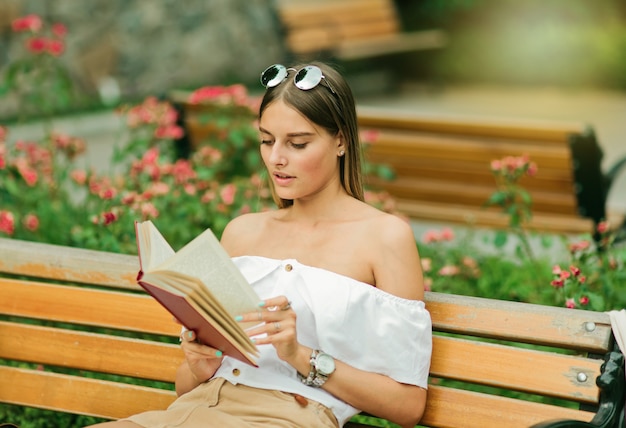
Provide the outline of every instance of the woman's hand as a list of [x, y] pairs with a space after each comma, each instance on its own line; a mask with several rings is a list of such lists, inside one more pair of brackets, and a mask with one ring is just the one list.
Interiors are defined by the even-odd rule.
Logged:
[[194, 379], [196, 385], [204, 382], [212, 377], [222, 363], [223, 356], [221, 351], [208, 346], [202, 345], [196, 342], [196, 336], [194, 332], [190, 330], [186, 330], [181, 336], [181, 347], [185, 355], [187, 366]]
[[[249, 336], [253, 338], [256, 345], [269, 344], [273, 345], [277, 352], [279, 358], [290, 363], [297, 357], [300, 345], [297, 340], [296, 323], [296, 315], [286, 296], [278, 296], [261, 302], [259, 311], [238, 316], [236, 320], [242, 322], [264, 322], [246, 331]], [[266, 336], [262, 336], [265, 332]]]

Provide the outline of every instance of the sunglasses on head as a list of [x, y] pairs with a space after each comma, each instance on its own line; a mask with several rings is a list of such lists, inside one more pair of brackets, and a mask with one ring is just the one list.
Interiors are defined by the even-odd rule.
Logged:
[[337, 94], [323, 74], [321, 69], [317, 66], [311, 65], [306, 66], [299, 70], [292, 68], [287, 68], [280, 64], [274, 64], [261, 73], [261, 82], [265, 88], [272, 88], [277, 86], [281, 83], [288, 77], [289, 71], [296, 71], [294, 78], [294, 85], [301, 90], [309, 90], [314, 88], [324, 81], [329, 90], [334, 94]]

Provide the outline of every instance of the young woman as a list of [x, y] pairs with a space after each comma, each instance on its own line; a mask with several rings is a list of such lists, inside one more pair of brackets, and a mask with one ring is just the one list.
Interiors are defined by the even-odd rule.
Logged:
[[364, 203], [360, 167], [360, 150], [354, 99], [348, 84], [332, 67], [319, 63], [291, 68], [273, 64], [261, 76], [267, 89], [259, 111], [260, 148], [278, 210], [244, 215], [233, 220], [223, 233], [222, 243], [262, 300], [259, 311], [240, 315], [238, 321], [261, 321], [250, 333], [261, 352], [258, 369], [221, 355], [221, 351], [198, 344], [192, 331], [183, 334], [181, 345], [186, 357], [177, 374], [176, 390], [179, 397], [168, 410], [143, 413], [122, 421], [103, 424], [108, 427], [254, 427], [340, 427], [361, 410], [390, 420], [404, 427], [415, 426], [424, 410], [431, 351], [431, 322], [423, 302], [423, 281], [419, 258], [411, 228], [404, 220], [380, 211]]

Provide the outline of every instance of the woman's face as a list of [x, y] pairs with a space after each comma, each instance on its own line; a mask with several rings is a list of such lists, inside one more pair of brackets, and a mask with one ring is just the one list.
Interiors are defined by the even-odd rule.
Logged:
[[270, 178], [274, 184], [276, 194], [282, 199], [297, 200], [305, 200], [315, 196], [327, 189], [334, 191], [341, 188], [338, 157], [343, 147], [342, 139], [329, 133], [324, 129], [312, 123], [295, 109], [286, 104], [281, 100], [276, 100], [266, 107], [260, 119], [259, 124], [261, 143], [261, 154]]

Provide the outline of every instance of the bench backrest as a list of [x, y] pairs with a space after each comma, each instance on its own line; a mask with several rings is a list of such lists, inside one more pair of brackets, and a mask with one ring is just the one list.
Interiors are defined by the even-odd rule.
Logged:
[[594, 223], [605, 219], [606, 192], [601, 170], [602, 153], [591, 129], [585, 124], [542, 122], [491, 120], [476, 118], [435, 117], [394, 110], [359, 106], [358, 117], [361, 128], [379, 130], [379, 138], [370, 148], [367, 154], [369, 161], [390, 165], [397, 172], [397, 179], [390, 182], [372, 179], [373, 183], [387, 190], [399, 200], [399, 209], [416, 218], [437, 221], [450, 221], [488, 226], [506, 226], [507, 219], [498, 208], [485, 209], [484, 204], [496, 189], [493, 175], [490, 169], [491, 161], [508, 156], [528, 155], [539, 167], [536, 176], [523, 178], [520, 183], [531, 194], [534, 219], [530, 227], [557, 232], [592, 232]]
[[[140, 411], [166, 407], [175, 397], [172, 387], [176, 369], [183, 357], [176, 343], [179, 327], [165, 310], [134, 284], [138, 268], [137, 257], [0, 238], [0, 329], [0, 388], [0, 402], [113, 418], [123, 417]], [[599, 390], [595, 383], [602, 361], [593, 356], [604, 355], [613, 345], [609, 319], [606, 314], [435, 293], [427, 293], [427, 305], [432, 317], [435, 334], [428, 404], [422, 423], [426, 426], [471, 427], [526, 427], [533, 423], [556, 418], [592, 419], [593, 412], [561, 406], [598, 406]], [[558, 400], [558, 405], [538, 403], [503, 395], [502, 390], [552, 397]], [[115, 375], [107, 380], [97, 380], [68, 369]], [[141, 386], [136, 379], [158, 381], [159, 385]], [[465, 390], [468, 385], [483, 385], [483, 392]], [[526, 344], [542, 345], [548, 348], [534, 349]]]
[[354, 42], [374, 37], [392, 36], [401, 31], [400, 24], [393, 0], [325, 0], [313, 2], [289, 1], [282, 0], [279, 4], [278, 10], [279, 18], [284, 27], [286, 42], [289, 51], [297, 56], [307, 55], [332, 50], [336, 45]]

